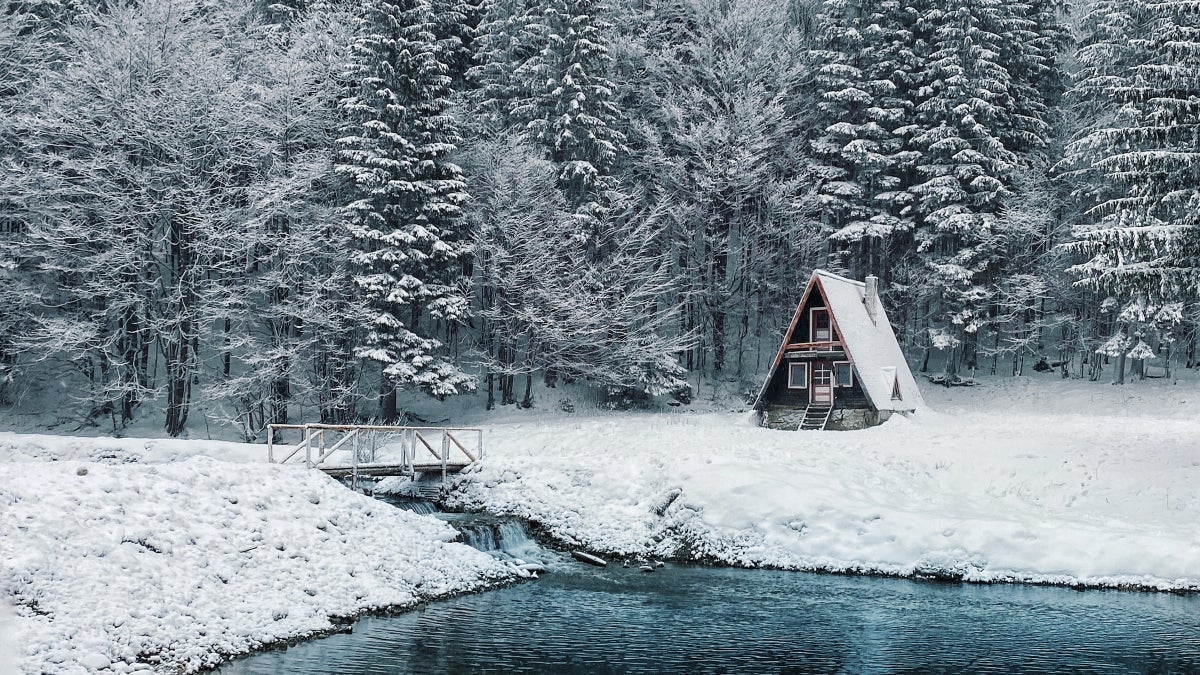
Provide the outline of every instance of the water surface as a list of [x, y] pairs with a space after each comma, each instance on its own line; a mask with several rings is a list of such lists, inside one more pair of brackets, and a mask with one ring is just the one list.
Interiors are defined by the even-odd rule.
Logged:
[[336, 635], [233, 662], [218, 671], [223, 674], [312, 673], [428, 674], [433, 673], [862, 673], [1200, 673], [1200, 596], [1067, 589], [1014, 585], [989, 586], [770, 571], [670, 566], [651, 573], [612, 565], [602, 570], [559, 559], [542, 579], [503, 589], [432, 604], [398, 617], [364, 619], [355, 625], [353, 634]]

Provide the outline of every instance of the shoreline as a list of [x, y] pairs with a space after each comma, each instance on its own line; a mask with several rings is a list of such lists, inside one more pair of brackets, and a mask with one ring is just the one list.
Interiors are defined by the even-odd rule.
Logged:
[[[1200, 591], [1200, 501], [1193, 492], [1200, 479], [1200, 419], [1178, 416], [1159, 419], [1098, 413], [1070, 416], [1012, 410], [923, 415], [859, 432], [775, 432], [751, 426], [739, 413], [613, 414], [497, 422], [487, 427], [488, 457], [455, 479], [442, 508], [525, 520], [551, 549], [595, 552], [610, 560], [658, 559], [679, 564], [905, 579], [916, 582], [1024, 585], [1190, 596]], [[457, 542], [449, 525], [357, 495], [316, 471], [262, 463], [262, 447], [226, 442], [65, 437], [0, 433], [0, 586], [8, 603], [22, 605], [13, 621], [27, 637], [22, 646], [30, 671], [67, 672], [69, 664], [149, 664], [151, 653], [182, 671], [197, 672], [264, 649], [328, 635], [369, 614], [401, 613], [438, 598], [488, 591], [516, 582], [517, 570]]]

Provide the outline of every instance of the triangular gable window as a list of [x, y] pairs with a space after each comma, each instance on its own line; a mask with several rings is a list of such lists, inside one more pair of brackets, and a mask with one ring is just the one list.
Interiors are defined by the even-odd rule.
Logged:
[[893, 381], [893, 385], [891, 399], [894, 400], [902, 400], [902, 396], [898, 379], [898, 374]]

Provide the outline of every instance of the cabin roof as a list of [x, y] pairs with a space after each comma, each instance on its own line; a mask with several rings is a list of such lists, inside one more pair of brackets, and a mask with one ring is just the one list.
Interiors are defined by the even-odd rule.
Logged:
[[[797, 319], [815, 286], [825, 299], [838, 334], [854, 366], [859, 384], [870, 402], [878, 410], [912, 411], [924, 407], [923, 399], [880, 300], [874, 298], [876, 321], [872, 321], [865, 305], [865, 283], [853, 280], [822, 270], [814, 270], [803, 297], [757, 400], [756, 407], [760, 404], [770, 382], [781, 362], [789, 339], [797, 324]], [[901, 395], [900, 400], [892, 400], [893, 382], [898, 382]]]

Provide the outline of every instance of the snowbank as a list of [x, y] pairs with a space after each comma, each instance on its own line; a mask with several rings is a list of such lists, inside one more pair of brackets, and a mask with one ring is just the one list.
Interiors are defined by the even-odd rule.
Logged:
[[197, 457], [176, 463], [112, 465], [71, 461], [0, 463], [0, 597], [15, 606], [22, 637], [23, 665], [29, 673], [123, 672], [151, 665], [188, 672], [263, 645], [331, 629], [331, 618], [477, 589], [518, 575], [516, 568], [452, 540], [457, 533], [435, 518], [402, 511], [352, 492], [315, 471], [262, 464], [235, 464]]
[[783, 432], [757, 428], [740, 415], [629, 416], [624, 419], [581, 420], [571, 424], [498, 426], [488, 432], [489, 456], [480, 468], [461, 477], [452, 505], [530, 518], [560, 539], [603, 553], [632, 556], [671, 556], [747, 566], [910, 575], [929, 574], [980, 581], [1013, 581], [1200, 590], [1200, 421], [1069, 415], [1048, 416], [1010, 410], [1003, 414], [920, 415], [859, 432]]
[[0, 598], [0, 675], [18, 675], [17, 665], [19, 652], [18, 647], [18, 627], [8, 607], [7, 602], [4, 598]]
[[86, 437], [0, 432], [0, 462], [77, 460], [110, 463], [148, 462], [154, 463], [178, 461], [200, 455], [227, 461], [244, 462], [264, 462], [267, 456], [266, 445], [220, 441], [159, 438], [138, 438]]

